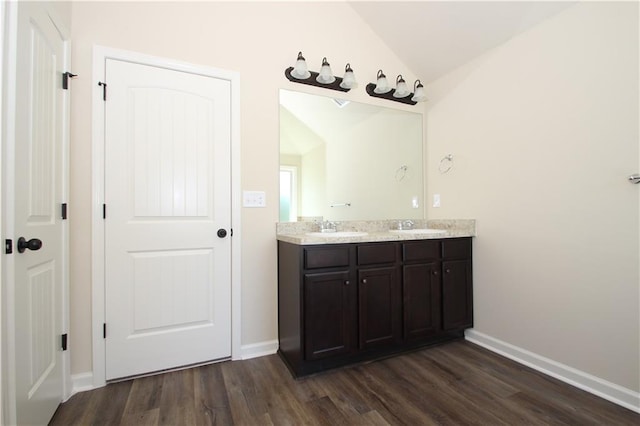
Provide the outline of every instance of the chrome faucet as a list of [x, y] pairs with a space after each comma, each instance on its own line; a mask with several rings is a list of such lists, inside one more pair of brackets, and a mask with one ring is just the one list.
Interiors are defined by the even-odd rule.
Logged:
[[319, 228], [320, 232], [325, 233], [336, 232], [337, 228], [337, 223], [335, 222], [330, 221], [326, 220], [327, 221], [319, 221], [315, 222], [319, 225]]
[[413, 229], [414, 223], [413, 221], [409, 220], [404, 220], [406, 221], [399, 220], [398, 223], [398, 230], [408, 230]]

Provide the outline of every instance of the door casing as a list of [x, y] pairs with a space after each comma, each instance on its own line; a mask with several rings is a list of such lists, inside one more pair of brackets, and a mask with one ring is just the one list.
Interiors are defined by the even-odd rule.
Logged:
[[240, 80], [239, 73], [215, 68], [200, 66], [170, 59], [101, 46], [93, 46], [92, 101], [92, 281], [92, 302], [93, 388], [106, 385], [105, 339], [103, 337], [103, 325], [105, 321], [105, 230], [103, 214], [105, 175], [104, 155], [105, 137], [105, 104], [102, 87], [97, 84], [105, 81], [105, 60], [110, 59], [126, 61], [208, 76], [229, 81], [231, 86], [231, 225], [233, 232], [231, 254], [231, 359], [236, 360], [241, 358], [241, 222], [240, 153]]

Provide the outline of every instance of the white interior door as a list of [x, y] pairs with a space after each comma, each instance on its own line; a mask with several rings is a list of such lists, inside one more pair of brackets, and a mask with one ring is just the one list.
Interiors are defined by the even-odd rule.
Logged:
[[[62, 291], [64, 266], [63, 249], [64, 233], [60, 211], [63, 194], [63, 139], [66, 97], [61, 86], [65, 63], [66, 44], [47, 12], [41, 5], [21, 2], [18, 7], [17, 30], [15, 128], [13, 180], [5, 184], [13, 186], [13, 215], [14, 237], [13, 258], [15, 294], [15, 376], [16, 420], [18, 424], [46, 424], [62, 400], [63, 388], [62, 372], [63, 368], [61, 341], [63, 312]], [[24, 250], [20, 247], [19, 236], [32, 243]]]
[[[231, 100], [230, 81], [174, 70], [107, 58], [105, 71], [107, 86], [105, 122], [105, 210], [106, 380], [231, 357], [231, 245], [229, 227], [231, 222], [230, 159]], [[217, 236], [218, 229], [228, 232], [226, 236]]]

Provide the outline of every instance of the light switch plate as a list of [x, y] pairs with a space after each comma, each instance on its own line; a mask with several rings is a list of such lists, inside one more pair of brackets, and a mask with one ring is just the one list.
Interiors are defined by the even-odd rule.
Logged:
[[261, 207], [266, 207], [266, 193], [263, 191], [243, 191], [243, 207], [248, 207], [252, 208]]
[[440, 207], [441, 205], [441, 203], [440, 194], [434, 194], [433, 197], [433, 207], [436, 208]]

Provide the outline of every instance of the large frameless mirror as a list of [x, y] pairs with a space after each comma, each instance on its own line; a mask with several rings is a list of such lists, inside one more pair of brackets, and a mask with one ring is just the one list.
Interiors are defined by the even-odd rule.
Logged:
[[358, 220], [423, 219], [423, 134], [422, 114], [287, 90], [280, 90], [280, 222], [307, 220]]

